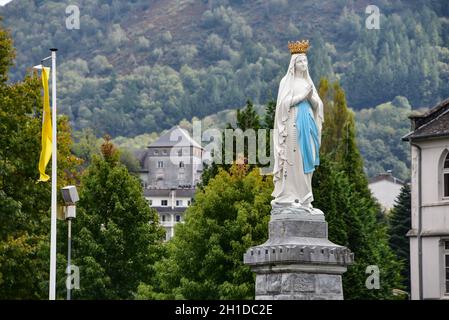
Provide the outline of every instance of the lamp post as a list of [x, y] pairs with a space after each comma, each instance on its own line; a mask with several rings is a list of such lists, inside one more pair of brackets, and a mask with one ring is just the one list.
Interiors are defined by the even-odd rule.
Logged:
[[[64, 201], [66, 205], [65, 212], [65, 218], [68, 223], [68, 242], [67, 265], [67, 270], [66, 268], [67, 278], [71, 273], [71, 225], [72, 219], [76, 218], [76, 203], [79, 199], [76, 187], [74, 186], [68, 186], [61, 189]], [[66, 282], [67, 296], [67, 300], [71, 300], [71, 284], [67, 280]]]

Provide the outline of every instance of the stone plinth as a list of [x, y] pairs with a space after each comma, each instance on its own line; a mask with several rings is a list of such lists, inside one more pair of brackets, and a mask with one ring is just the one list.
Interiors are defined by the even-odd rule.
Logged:
[[244, 263], [251, 266], [252, 270], [256, 273], [256, 299], [305, 300], [323, 299], [328, 300], [343, 300], [343, 295], [341, 275], [347, 270], [347, 266], [353, 263], [354, 256], [349, 249], [335, 244], [328, 240], [328, 232], [327, 223], [323, 214], [313, 214], [300, 208], [284, 207], [278, 207], [272, 209], [269, 227], [269, 239], [264, 244], [250, 248], [244, 255]]

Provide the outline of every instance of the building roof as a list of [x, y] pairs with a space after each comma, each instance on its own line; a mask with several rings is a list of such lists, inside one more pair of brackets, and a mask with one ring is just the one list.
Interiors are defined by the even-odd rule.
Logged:
[[391, 182], [395, 184], [403, 185], [405, 184], [404, 181], [401, 180], [395, 177], [390, 173], [381, 173], [369, 179], [369, 184], [372, 184], [381, 181], [387, 181]]
[[163, 196], [170, 197], [171, 195], [171, 191], [175, 191], [176, 193], [175, 192], [176, 197], [193, 197], [196, 191], [196, 189], [144, 189], [144, 196], [147, 197], [165, 197]]
[[449, 136], [449, 98], [448, 98], [426, 112], [424, 114], [411, 116], [410, 118], [412, 122], [412, 129], [413, 131], [404, 136], [401, 140], [408, 141], [416, 139], [420, 139], [438, 137], [444, 137]]
[[178, 126], [175, 126], [168, 131], [162, 135], [155, 141], [148, 146], [148, 148], [159, 147], [182, 147], [193, 146], [198, 148], [202, 148], [190, 135], [186, 130]]

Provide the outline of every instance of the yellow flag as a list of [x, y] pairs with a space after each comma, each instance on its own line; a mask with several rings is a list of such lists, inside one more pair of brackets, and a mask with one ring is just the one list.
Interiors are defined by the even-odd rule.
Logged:
[[42, 82], [44, 94], [43, 99], [43, 112], [42, 135], [42, 148], [40, 156], [39, 164], [39, 168], [40, 176], [39, 181], [43, 182], [48, 181], [50, 177], [45, 173], [46, 167], [51, 157], [52, 153], [52, 127], [50, 105], [49, 100], [49, 96], [48, 77], [50, 72], [50, 68], [44, 67], [42, 69]]

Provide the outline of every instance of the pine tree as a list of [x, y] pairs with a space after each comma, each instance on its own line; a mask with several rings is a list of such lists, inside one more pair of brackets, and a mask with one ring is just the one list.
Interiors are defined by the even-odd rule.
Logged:
[[142, 189], [138, 179], [130, 174], [124, 165], [120, 164], [118, 151], [110, 141], [107, 136], [101, 147], [101, 158], [95, 155], [82, 180], [82, 185], [78, 207], [77, 219], [73, 226], [73, 255], [74, 264], [80, 268], [80, 289], [73, 292], [74, 298], [93, 299], [131, 299], [137, 290], [139, 283], [150, 283], [154, 273], [153, 265], [162, 253], [161, 243], [164, 232], [159, 225], [156, 211], [150, 208], [142, 193]]
[[[347, 107], [344, 90], [335, 82], [330, 93], [328, 82], [324, 80], [320, 82], [324, 87], [318, 91], [325, 94], [323, 101], [326, 113], [332, 116], [325, 119], [321, 155], [322, 161], [313, 177], [313, 189], [315, 197], [314, 205], [325, 213], [329, 226], [329, 239], [341, 245], [345, 245], [355, 253], [355, 262], [343, 276], [344, 292], [346, 299], [383, 299], [392, 297], [392, 289], [400, 287], [399, 263], [388, 245], [388, 236], [386, 227], [378, 223], [377, 218], [380, 208], [369, 192], [367, 179], [363, 170], [363, 160], [357, 147], [355, 137], [355, 126], [353, 114]], [[378, 265], [380, 272], [381, 290], [368, 290], [365, 286], [366, 275], [365, 270], [368, 265]], [[329, 95], [333, 97], [332, 101], [328, 100]]]
[[276, 106], [276, 101], [274, 100], [269, 100], [266, 105], [265, 108], [265, 114], [262, 127], [266, 129], [273, 129], [274, 127], [275, 116]]
[[400, 260], [402, 260], [404, 265], [401, 273], [403, 277], [403, 284], [408, 291], [410, 290], [410, 272], [409, 268], [410, 264], [410, 252], [409, 241], [406, 235], [411, 228], [411, 190], [409, 185], [405, 184], [402, 188], [400, 194], [397, 199], [394, 207], [389, 216], [390, 229], [389, 230], [390, 238], [389, 242], [390, 246]]
[[272, 142], [271, 133], [274, 126], [276, 107], [276, 101], [272, 100], [269, 100], [266, 105], [265, 108], [265, 114], [262, 125], [262, 128], [267, 130], [266, 135], [266, 144], [265, 148], [267, 156], [271, 154], [271, 144]]
[[332, 64], [332, 60], [329, 51], [323, 38], [317, 33], [312, 36], [313, 45], [310, 51], [311, 78], [316, 81], [322, 77], [326, 76], [326, 77], [334, 78], [334, 72]]
[[245, 108], [242, 110], [238, 109], [236, 118], [237, 120], [237, 127], [243, 131], [250, 129], [258, 130], [261, 126], [260, 122], [260, 118], [255, 109], [253, 104], [251, 100], [247, 100]]

